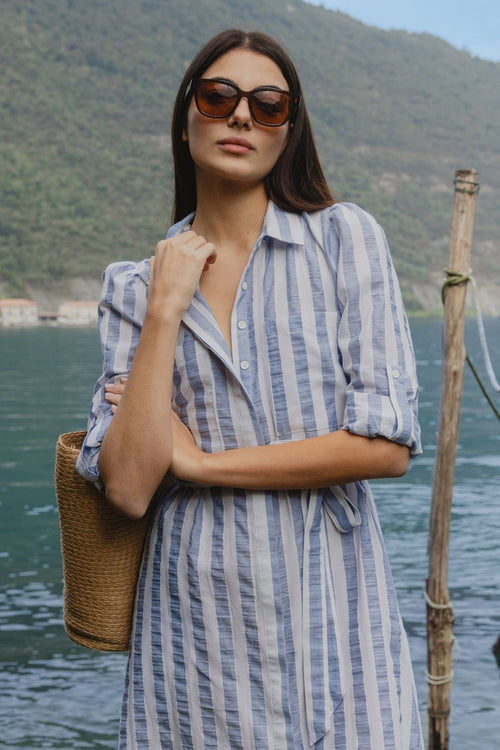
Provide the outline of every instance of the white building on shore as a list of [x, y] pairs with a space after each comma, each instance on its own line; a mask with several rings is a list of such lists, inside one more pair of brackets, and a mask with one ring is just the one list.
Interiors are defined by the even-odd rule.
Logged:
[[19, 298], [5, 298], [0, 300], [0, 327], [12, 327], [35, 326], [39, 324], [38, 308], [35, 302], [27, 299]]
[[76, 326], [95, 325], [98, 317], [98, 301], [67, 301], [58, 306], [57, 323], [60, 325], [69, 325]]

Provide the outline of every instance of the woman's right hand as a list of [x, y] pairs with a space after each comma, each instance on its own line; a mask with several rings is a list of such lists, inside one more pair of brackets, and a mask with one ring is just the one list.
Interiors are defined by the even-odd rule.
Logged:
[[202, 273], [207, 271], [216, 259], [216, 252], [214, 244], [206, 241], [204, 237], [191, 230], [157, 243], [156, 249], [153, 276], [150, 282], [148, 298], [148, 311], [155, 310], [168, 310], [180, 315], [187, 309], [198, 285]]

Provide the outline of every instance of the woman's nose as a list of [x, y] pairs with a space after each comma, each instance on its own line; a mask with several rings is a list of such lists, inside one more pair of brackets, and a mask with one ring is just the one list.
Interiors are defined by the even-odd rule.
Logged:
[[249, 125], [252, 121], [252, 119], [248, 99], [242, 96], [235, 109], [232, 113], [228, 120], [228, 125], [233, 125], [231, 124], [237, 123], [241, 125]]

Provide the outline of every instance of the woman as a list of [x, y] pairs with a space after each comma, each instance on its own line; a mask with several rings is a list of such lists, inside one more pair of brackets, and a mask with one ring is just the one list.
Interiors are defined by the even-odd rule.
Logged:
[[174, 225], [157, 247], [152, 278], [149, 261], [113, 264], [106, 270], [100, 312], [105, 367], [94, 397], [87, 439], [77, 464], [82, 475], [103, 486], [108, 501], [133, 518], [142, 516], [168, 470], [177, 480], [162, 492], [146, 548], [138, 590], [121, 725], [121, 748], [302, 749], [415, 750], [423, 747], [411, 665], [375, 508], [366, 479], [404, 475], [410, 455], [420, 452], [416, 410], [417, 390], [411, 341], [397, 283], [382, 231], [371, 216], [352, 204], [334, 204], [319, 164], [294, 64], [276, 42], [261, 34], [229, 30], [210, 41], [193, 60], [182, 82], [175, 105], [172, 132], [176, 185]]

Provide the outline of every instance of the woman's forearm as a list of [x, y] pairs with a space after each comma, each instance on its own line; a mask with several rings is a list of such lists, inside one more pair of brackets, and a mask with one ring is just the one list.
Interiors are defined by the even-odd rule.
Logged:
[[159, 315], [149, 311], [146, 316], [138, 345], [127, 381], [127, 385], [115, 414], [108, 428], [101, 447], [98, 464], [108, 500], [127, 515], [138, 518], [144, 514], [155, 491], [169, 467], [172, 455], [171, 406], [171, 377], [180, 318], [179, 314]]
[[174, 445], [173, 471], [180, 478], [208, 485], [236, 487], [250, 489], [303, 489], [337, 485], [359, 480], [403, 475], [408, 468], [409, 452], [407, 448], [380, 437], [370, 438], [355, 435], [343, 430], [322, 436], [285, 443], [231, 450], [210, 454], [192, 451], [191, 459], [178, 461]]

